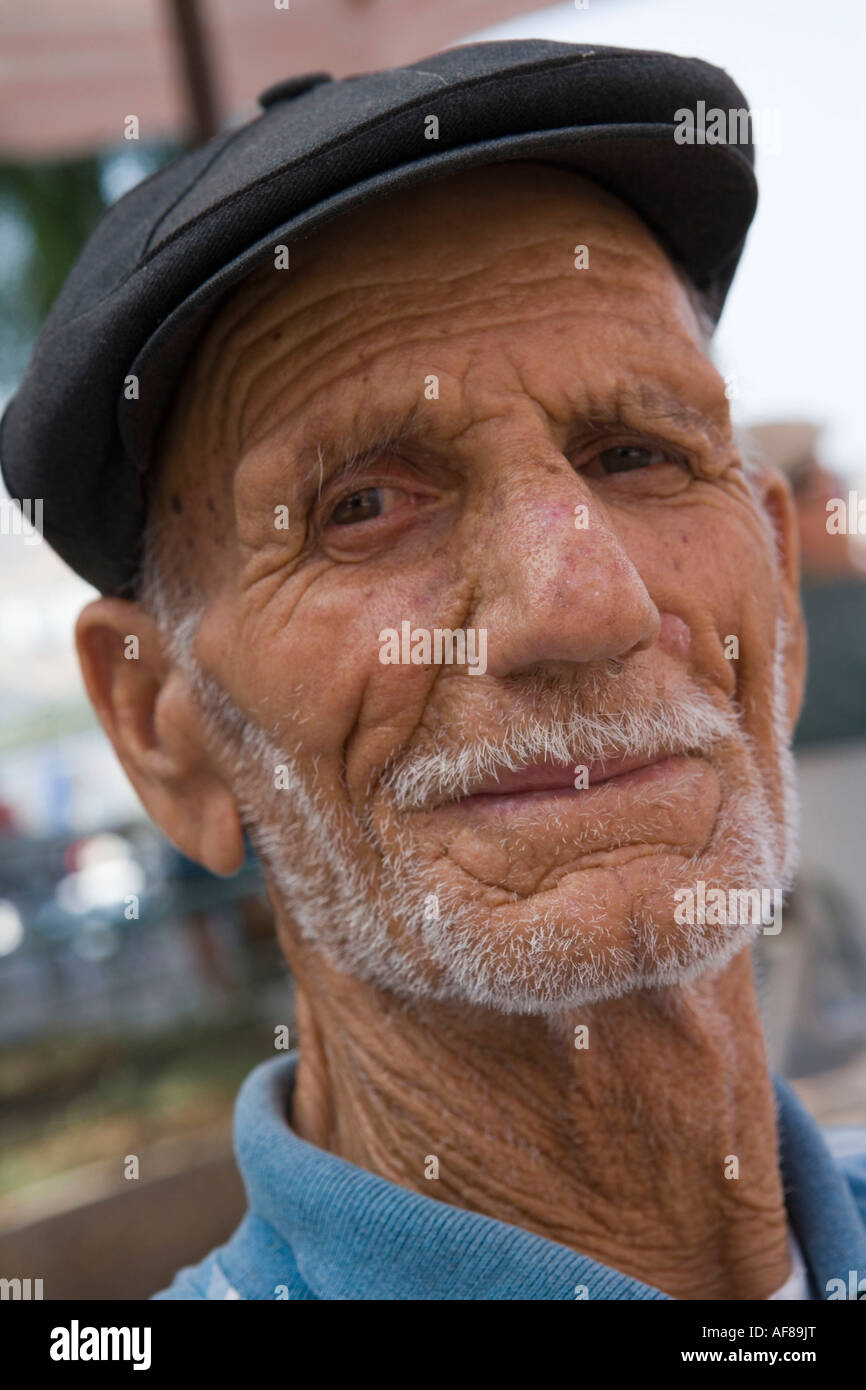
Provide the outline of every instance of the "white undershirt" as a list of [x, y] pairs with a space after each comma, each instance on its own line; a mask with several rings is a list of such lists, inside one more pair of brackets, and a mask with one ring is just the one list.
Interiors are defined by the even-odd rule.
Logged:
[[788, 1240], [788, 1246], [791, 1269], [789, 1276], [782, 1286], [773, 1294], [769, 1296], [769, 1301], [776, 1300], [811, 1300], [806, 1267], [801, 1248], [789, 1223], [787, 1232]]

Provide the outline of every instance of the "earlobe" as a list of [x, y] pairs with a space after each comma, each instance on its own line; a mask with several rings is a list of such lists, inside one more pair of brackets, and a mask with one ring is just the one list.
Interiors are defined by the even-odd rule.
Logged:
[[76, 625], [76, 645], [87, 693], [124, 769], [149, 815], [182, 852], [220, 876], [236, 873], [244, 859], [243, 829], [232, 792], [208, 746], [200, 712], [187, 679], [167, 659], [155, 621], [138, 603], [104, 597], [86, 606]]

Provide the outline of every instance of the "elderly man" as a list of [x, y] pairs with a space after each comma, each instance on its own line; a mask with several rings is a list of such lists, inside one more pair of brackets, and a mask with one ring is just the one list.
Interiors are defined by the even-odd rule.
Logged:
[[183, 852], [220, 875], [237, 870], [248, 830], [265, 867], [280, 941], [295, 979], [299, 1051], [262, 1064], [244, 1084], [236, 1110], [237, 1153], [251, 1208], [234, 1237], [158, 1297], [181, 1299], [739, 1299], [855, 1297], [866, 1288], [863, 1162], [837, 1159], [790, 1089], [769, 1077], [748, 947], [759, 932], [777, 933], [796, 848], [788, 744], [801, 699], [804, 660], [791, 496], [780, 476], [743, 466], [708, 343], [755, 205], [749, 148], [674, 140], [677, 109], [745, 105], [725, 74], [691, 59], [532, 42], [459, 48], [408, 69], [331, 83], [319, 75], [265, 95], [266, 114], [161, 174], [110, 212], [60, 299], [3, 434], [10, 489], [44, 489], [48, 538], [104, 592], [79, 619], [78, 646], [89, 695], [148, 813]]

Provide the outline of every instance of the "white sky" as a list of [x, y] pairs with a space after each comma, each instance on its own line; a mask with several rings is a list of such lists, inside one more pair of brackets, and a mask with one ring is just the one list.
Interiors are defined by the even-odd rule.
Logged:
[[704, 59], [727, 70], [747, 97], [751, 110], [779, 109], [783, 132], [779, 153], [756, 151], [761, 201], [716, 337], [719, 369], [735, 374], [739, 395], [732, 408], [743, 423], [774, 417], [812, 418], [828, 427], [822, 448], [827, 460], [844, 473], [866, 477], [866, 356], [863, 345], [866, 322], [866, 191], [866, 5], [863, 0], [591, 0], [584, 11], [564, 3], [474, 34], [470, 38], [534, 37], [664, 50]]

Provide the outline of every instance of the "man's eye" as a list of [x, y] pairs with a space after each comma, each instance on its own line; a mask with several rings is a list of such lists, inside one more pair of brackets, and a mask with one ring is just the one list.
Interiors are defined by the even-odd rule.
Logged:
[[374, 519], [382, 515], [389, 503], [399, 496], [396, 490], [383, 487], [370, 487], [354, 493], [341, 500], [332, 511], [328, 519], [328, 524], [345, 526]]
[[594, 460], [605, 475], [649, 467], [654, 463], [666, 461], [666, 457], [662, 450], [654, 448], [630, 445], [623, 445], [605, 449], [595, 456]]

